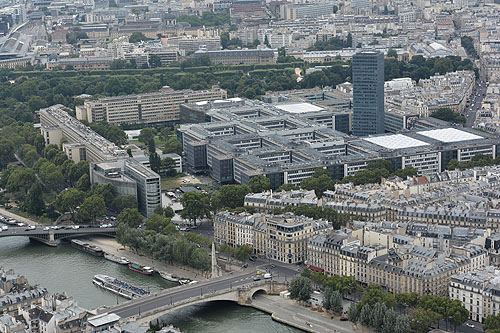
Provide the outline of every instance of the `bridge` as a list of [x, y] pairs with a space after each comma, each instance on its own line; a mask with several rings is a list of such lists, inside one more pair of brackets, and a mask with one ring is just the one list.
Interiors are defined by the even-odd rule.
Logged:
[[132, 320], [144, 323], [153, 321], [161, 316], [178, 309], [200, 303], [214, 301], [232, 301], [242, 305], [246, 305], [251, 304], [253, 297], [261, 293], [268, 294], [276, 294], [288, 288], [286, 278], [280, 277], [266, 280], [254, 281], [255, 272], [233, 276], [217, 278], [191, 285], [185, 285], [167, 289], [157, 293], [137, 299], [128, 301], [118, 305], [110, 307], [97, 308], [97, 314], [114, 313], [126, 320]]
[[99, 226], [89, 225], [80, 225], [78, 229], [74, 229], [69, 226], [65, 227], [59, 226], [57, 230], [52, 227], [37, 226], [36, 229], [29, 230], [25, 227], [15, 227], [9, 226], [8, 230], [4, 230], [0, 232], [0, 237], [6, 237], [19, 236], [28, 237], [33, 240], [35, 240], [50, 246], [57, 246], [58, 242], [63, 239], [75, 238], [79, 237], [95, 235], [99, 235], [115, 237], [116, 233], [116, 228], [112, 227], [106, 228], [100, 228]]

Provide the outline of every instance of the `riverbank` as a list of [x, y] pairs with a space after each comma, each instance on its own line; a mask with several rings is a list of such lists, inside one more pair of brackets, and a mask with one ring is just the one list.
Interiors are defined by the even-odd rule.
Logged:
[[119, 257], [125, 257], [130, 261], [139, 265], [152, 267], [154, 270], [167, 272], [167, 273], [175, 275], [182, 278], [187, 278], [198, 281], [202, 281], [207, 279], [209, 273], [199, 271], [192, 268], [186, 267], [179, 265], [169, 265], [164, 262], [147, 257], [136, 253], [118, 243], [114, 238], [96, 236], [87, 239], [88, 243], [102, 248], [104, 252], [113, 254]]
[[279, 296], [263, 295], [259, 295], [248, 306], [252, 307], [264, 312], [269, 313], [274, 320], [282, 323], [302, 330], [307, 332], [328, 333], [336, 332], [339, 333], [349, 333], [356, 332], [351, 322], [335, 320], [330, 319], [330, 315], [313, 311], [309, 308], [303, 307], [297, 304], [294, 300], [285, 299]]

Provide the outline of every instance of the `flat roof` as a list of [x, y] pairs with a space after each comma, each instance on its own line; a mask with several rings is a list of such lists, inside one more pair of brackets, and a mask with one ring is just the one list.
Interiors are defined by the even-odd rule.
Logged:
[[483, 139], [483, 137], [465, 131], [459, 130], [455, 128], [444, 128], [442, 129], [436, 129], [424, 131], [417, 132], [417, 134], [439, 141], [447, 143], [459, 142], [464, 141], [472, 140]]
[[291, 113], [297, 114], [301, 113], [314, 112], [324, 110], [324, 108], [308, 103], [293, 103], [291, 104], [286, 104], [276, 105], [276, 108]]
[[416, 147], [423, 146], [428, 146], [429, 144], [423, 141], [418, 140], [401, 134], [396, 134], [392, 135], [386, 135], [366, 138], [362, 139], [364, 140], [388, 149], [400, 149]]

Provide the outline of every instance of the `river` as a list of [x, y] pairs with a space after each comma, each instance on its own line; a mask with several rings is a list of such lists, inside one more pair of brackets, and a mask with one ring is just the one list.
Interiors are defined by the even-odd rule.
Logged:
[[[96, 257], [73, 248], [66, 243], [56, 248], [33, 242], [23, 237], [0, 238], [0, 265], [7, 269], [12, 268], [17, 273], [25, 276], [32, 285], [37, 284], [48, 289], [50, 293], [65, 292], [74, 298], [80, 306], [89, 309], [95, 308], [101, 305], [112, 305], [126, 300], [94, 286], [91, 281], [94, 274], [106, 274], [149, 290], [153, 292], [177, 285], [158, 276], [145, 276], [131, 271], [124, 265], [120, 265], [109, 261], [101, 257]], [[171, 313], [163, 318], [166, 323], [171, 323], [186, 332], [202, 332], [206, 333], [227, 332], [300, 332], [300, 331], [273, 321], [269, 315], [251, 308], [239, 306], [230, 302], [219, 302], [196, 305]]]

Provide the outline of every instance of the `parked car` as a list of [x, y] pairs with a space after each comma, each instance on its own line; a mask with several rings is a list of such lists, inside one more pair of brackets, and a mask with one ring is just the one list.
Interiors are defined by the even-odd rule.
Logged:
[[264, 275], [264, 279], [271, 279], [272, 277], [273, 276], [269, 273], [265, 273]]
[[256, 276], [252, 279], [255, 281], [260, 281], [261, 279], [261, 277], [260, 276]]

